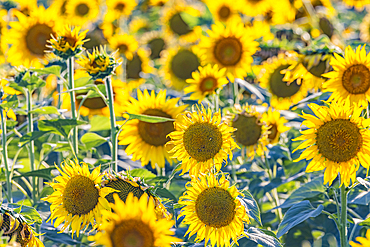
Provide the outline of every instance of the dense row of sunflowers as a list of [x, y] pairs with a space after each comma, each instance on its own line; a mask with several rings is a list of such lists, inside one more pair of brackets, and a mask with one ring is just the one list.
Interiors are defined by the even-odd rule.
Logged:
[[0, 228], [0, 247], [82, 246], [95, 245], [112, 247], [199, 246], [263, 246], [370, 246], [369, 204], [370, 116], [368, 102], [370, 98], [370, 57], [365, 43], [370, 41], [370, 16], [367, 11], [370, 0], [233, 0], [176, 1], [172, 0], [68, 0], [42, 1], [14, 0], [1, 2], [0, 19], [0, 115], [1, 119]]

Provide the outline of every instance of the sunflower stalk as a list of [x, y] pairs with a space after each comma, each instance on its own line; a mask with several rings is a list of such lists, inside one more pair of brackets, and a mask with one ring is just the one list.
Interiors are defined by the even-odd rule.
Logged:
[[117, 138], [116, 121], [114, 109], [114, 103], [113, 90], [111, 80], [111, 76], [106, 77], [106, 91], [108, 98], [108, 105], [110, 113], [111, 134], [111, 143], [112, 143], [111, 147], [111, 151], [112, 163], [113, 163], [115, 168], [114, 169], [115, 172], [118, 172], [118, 165], [117, 161], [118, 159], [117, 152], [118, 146], [117, 142]]
[[[77, 115], [76, 106], [75, 101], [76, 103], [75, 91], [73, 91], [74, 87], [74, 57], [70, 57], [67, 61], [68, 71], [68, 76], [69, 90], [72, 90], [68, 93], [70, 94], [71, 105], [72, 119], [78, 120], [77, 119]], [[73, 131], [72, 136], [72, 141], [74, 152], [77, 160], [78, 152], [78, 127], [74, 127], [72, 131]]]
[[347, 194], [345, 185], [343, 184], [341, 187], [341, 210], [341, 216], [340, 225], [341, 223], [340, 230], [340, 239], [341, 245], [342, 247], [346, 247], [348, 246], [347, 235]]
[[12, 203], [12, 198], [11, 179], [8, 164], [8, 156], [6, 138], [6, 120], [3, 111], [3, 109], [0, 109], [1, 120], [2, 136], [2, 154], [4, 162], [3, 162], [5, 169], [6, 182], [7, 194], [6, 193], [7, 196], [8, 202]]
[[[33, 131], [33, 123], [32, 104], [32, 92], [29, 90], [27, 90], [26, 93], [27, 108], [28, 122], [28, 133], [32, 133]], [[30, 141], [29, 148], [29, 153], [30, 165], [31, 171], [35, 171], [36, 170], [35, 163], [35, 154], [34, 141]], [[34, 175], [32, 178], [32, 187], [33, 185], [32, 192], [32, 198], [34, 205], [36, 202], [36, 195], [37, 189], [36, 182], [36, 178]]]

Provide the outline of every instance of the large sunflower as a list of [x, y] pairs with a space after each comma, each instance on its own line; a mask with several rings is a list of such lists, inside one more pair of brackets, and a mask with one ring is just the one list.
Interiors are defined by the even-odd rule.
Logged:
[[324, 93], [325, 91], [332, 92], [329, 101], [337, 101], [341, 102], [346, 101], [351, 104], [357, 104], [365, 106], [370, 98], [370, 54], [366, 54], [365, 46], [358, 46], [355, 52], [350, 46], [347, 46], [345, 50], [344, 58], [336, 53], [335, 53], [330, 62], [334, 70], [323, 75], [325, 77], [330, 79], [323, 84]]
[[288, 56], [284, 54], [279, 54], [278, 57], [274, 57], [269, 59], [262, 64], [263, 68], [261, 71], [262, 75], [259, 80], [260, 82], [260, 86], [266, 89], [271, 93], [270, 104], [274, 108], [283, 110], [288, 109], [294, 104], [298, 103], [301, 100], [308, 94], [306, 85], [303, 80], [303, 83], [298, 84], [296, 79], [292, 82], [287, 82], [283, 80], [284, 76], [285, 75], [281, 73], [297, 61], [293, 58], [296, 56]]
[[190, 99], [197, 100], [199, 104], [206, 96], [211, 94], [215, 94], [217, 89], [221, 89], [225, 85], [229, 82], [228, 81], [225, 76], [226, 68], [219, 69], [217, 63], [213, 66], [209, 64], [204, 67], [198, 67], [199, 73], [198, 71], [192, 72], [192, 78], [185, 81], [190, 85], [184, 89], [184, 94], [191, 93]]
[[229, 181], [225, 177], [223, 173], [219, 179], [217, 174], [209, 173], [211, 174], [200, 174], [187, 183], [185, 192], [179, 199], [179, 204], [184, 205], [178, 217], [185, 217], [183, 223], [190, 225], [186, 233], [190, 237], [196, 233], [197, 235], [195, 241], [201, 241], [205, 238], [205, 245], [209, 244], [220, 246], [230, 246], [231, 238], [236, 244], [238, 238], [243, 235], [244, 227], [244, 223], [250, 223], [246, 208], [241, 203], [237, 197], [242, 195], [234, 185], [230, 187]]
[[71, 227], [72, 235], [76, 232], [78, 238], [81, 229], [90, 225], [90, 222], [95, 227], [94, 222], [100, 222], [102, 211], [111, 210], [108, 202], [105, 198], [106, 195], [117, 190], [108, 187], [102, 188], [98, 188], [103, 175], [100, 172], [100, 166], [96, 168], [90, 173], [89, 169], [87, 164], [81, 162], [82, 166], [79, 165], [77, 161], [63, 161], [60, 168], [56, 166], [61, 175], [55, 178], [55, 182], [46, 183], [53, 187], [54, 191], [52, 194], [42, 199], [51, 203], [50, 209], [51, 213], [49, 220], [55, 220], [54, 227], [58, 227], [63, 222], [65, 223], [60, 231], [64, 231], [69, 225]]
[[252, 55], [258, 50], [258, 42], [253, 41], [254, 37], [244, 26], [243, 22], [230, 22], [226, 27], [220, 22], [215, 23], [217, 24], [212, 25], [212, 29], [207, 31], [209, 37], [203, 36], [198, 46], [199, 46], [200, 52], [205, 55], [205, 63], [218, 64], [222, 68], [227, 68], [227, 77], [233, 82], [235, 77], [238, 78], [242, 78], [248, 74], [246, 73], [250, 70], [250, 66], [253, 61]]
[[[172, 162], [166, 149], [165, 145], [169, 140], [166, 136], [174, 130], [173, 121], [170, 121], [158, 123], [149, 123], [134, 119], [127, 122], [118, 137], [119, 143], [121, 145], [128, 145], [125, 151], [129, 155], [133, 154], [133, 160], [141, 160], [143, 166], [147, 165], [150, 161], [153, 168], [154, 168], [156, 163], [160, 167], [165, 167], [165, 160]], [[127, 113], [148, 115], [155, 116], [164, 117], [172, 119], [176, 119], [176, 116], [185, 110], [186, 106], [176, 106], [176, 105], [180, 98], [166, 99], [166, 90], [159, 92], [156, 97], [153, 90], [150, 95], [146, 89], [143, 93], [139, 89], [137, 92], [138, 100], [130, 97], [130, 102], [126, 106]]]
[[51, 38], [51, 34], [55, 34], [56, 25], [63, 24], [59, 21], [56, 21], [57, 16], [53, 7], [46, 10], [42, 5], [41, 7], [36, 8], [31, 11], [30, 16], [26, 16], [20, 12], [15, 13], [15, 14], [19, 21], [11, 22], [9, 24], [11, 28], [4, 36], [4, 40], [11, 45], [7, 55], [7, 61], [11, 63], [11, 65], [16, 66], [23, 65], [27, 67], [33, 66], [38, 67], [42, 66], [42, 62], [46, 63], [45, 53], [47, 41]]
[[163, 66], [161, 73], [164, 74], [165, 82], [166, 86], [175, 88], [176, 90], [181, 91], [187, 86], [186, 80], [192, 78], [192, 72], [196, 71], [201, 64], [201, 60], [199, 54], [192, 48], [177, 47], [166, 50], [166, 51], [160, 61]]
[[164, 219], [157, 220], [153, 201], [148, 199], [148, 195], [143, 195], [139, 199], [130, 193], [124, 203], [115, 193], [114, 198], [115, 203], [111, 205], [113, 212], [105, 211], [103, 215], [103, 220], [102, 224], [99, 228], [99, 232], [95, 235], [89, 237], [89, 240], [108, 247], [127, 246], [152, 246], [171, 247], [172, 242], [177, 242], [181, 240], [172, 236], [175, 233], [169, 230], [173, 225], [175, 221]]
[[238, 10], [242, 8], [240, 2], [240, 0], [233, 1], [225, 0], [207, 0], [205, 2], [207, 6], [212, 14], [215, 20], [216, 21], [220, 21], [226, 23], [227, 23], [234, 20], [235, 19], [238, 21], [242, 20], [241, 19]]
[[288, 122], [284, 117], [282, 117], [279, 111], [275, 110], [273, 112], [272, 108], [269, 108], [268, 111], [263, 113], [261, 120], [263, 122], [267, 125], [269, 129], [268, 140], [271, 144], [276, 143], [279, 141], [280, 134], [289, 130], [291, 128], [284, 125]]
[[359, 168], [360, 164], [369, 170], [370, 148], [370, 132], [367, 128], [370, 124], [370, 122], [359, 116], [362, 112], [363, 108], [333, 103], [329, 106], [320, 106], [312, 103], [308, 105], [316, 116], [304, 113], [301, 117], [306, 120], [301, 123], [309, 128], [300, 132], [303, 134], [293, 141], [304, 141], [293, 152], [299, 149], [305, 149], [296, 161], [304, 159], [311, 160], [306, 168], [306, 172], [320, 171], [325, 169], [324, 178], [324, 184], [329, 183], [330, 186], [340, 172], [341, 184], [349, 185], [351, 179], [353, 183], [356, 178], [356, 172]]
[[99, 6], [97, 1], [95, 0], [68, 0], [65, 7], [66, 8], [67, 20], [70, 23], [74, 25], [83, 25], [87, 23], [96, 19], [98, 15], [99, 11]]
[[232, 150], [237, 147], [238, 147], [231, 136], [234, 129], [221, 122], [221, 116], [220, 112], [212, 113], [210, 109], [206, 111], [202, 104], [201, 109], [193, 107], [192, 112], [185, 112], [182, 117], [175, 121], [175, 131], [170, 133], [169, 136], [171, 140], [167, 145], [173, 148], [168, 152], [172, 153], [172, 158], [176, 158], [183, 163], [181, 164], [182, 174], [188, 171], [190, 175], [196, 175], [200, 173], [203, 173], [215, 166], [217, 171], [221, 169], [223, 161], [228, 159], [228, 154], [232, 160]]
[[229, 126], [236, 129], [233, 136], [236, 142], [246, 149], [246, 153], [248, 157], [253, 158], [256, 154], [262, 156], [267, 149], [266, 146], [268, 143], [268, 127], [265, 123], [261, 121], [262, 114], [256, 111], [255, 107], [248, 104], [242, 107], [240, 105], [236, 105], [234, 111], [236, 112], [228, 115], [226, 119]]

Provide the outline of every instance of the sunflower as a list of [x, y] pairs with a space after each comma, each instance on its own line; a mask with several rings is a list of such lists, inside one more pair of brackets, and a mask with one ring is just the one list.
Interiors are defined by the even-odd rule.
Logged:
[[155, 207], [155, 211], [158, 219], [165, 218], [169, 220], [173, 217], [167, 210], [161, 202], [160, 198], [154, 195], [152, 192], [153, 187], [146, 185], [141, 179], [137, 177], [133, 177], [128, 173], [122, 171], [114, 175], [106, 172], [107, 179], [102, 181], [102, 186], [111, 188], [117, 190], [117, 192], [110, 193], [106, 197], [109, 203], [114, 203], [114, 194], [117, 194], [122, 201], [125, 202], [129, 194], [132, 193], [134, 197], [140, 198], [144, 194], [148, 196], [154, 203]]
[[94, 221], [98, 224], [101, 220], [102, 211], [110, 210], [109, 202], [104, 198], [107, 194], [117, 191], [108, 187], [102, 188], [98, 187], [104, 174], [100, 174], [100, 166], [96, 168], [90, 173], [88, 165], [82, 161], [81, 163], [82, 167], [77, 161], [63, 161], [60, 167], [56, 166], [61, 175], [55, 178], [55, 182], [46, 183], [54, 189], [53, 193], [42, 200], [51, 203], [50, 209], [51, 215], [48, 221], [56, 219], [54, 223], [54, 227], [58, 227], [64, 220], [64, 224], [61, 230], [62, 233], [70, 224], [72, 231], [72, 238], [75, 231], [78, 238], [81, 229], [89, 226], [90, 222], [95, 229], [96, 225], [94, 226]]
[[256, 111], [255, 107], [247, 104], [244, 106], [236, 105], [233, 110], [233, 113], [228, 114], [226, 118], [226, 123], [231, 127], [235, 129], [235, 132], [233, 133], [233, 137], [236, 142], [246, 149], [246, 153], [249, 158], [253, 159], [256, 154], [262, 156], [267, 149], [266, 146], [268, 142], [269, 127], [261, 120], [262, 114]]
[[118, 50], [118, 51], [121, 56], [125, 56], [128, 60], [132, 60], [133, 58], [133, 53], [137, 50], [139, 45], [135, 38], [131, 35], [127, 34], [116, 34], [109, 38], [108, 37], [108, 41], [110, 46], [113, 50]]
[[66, 9], [66, 5], [68, 0], [54, 0], [50, 6], [49, 8], [51, 8], [55, 9], [55, 11], [58, 17], [61, 18], [65, 19], [67, 16]]
[[367, 105], [367, 102], [370, 98], [370, 55], [366, 53], [365, 46], [361, 47], [360, 44], [355, 51], [348, 45], [345, 50], [344, 58], [336, 53], [334, 53], [334, 57], [331, 58], [330, 64], [335, 70], [322, 75], [325, 77], [330, 79], [323, 84], [323, 92], [332, 92], [329, 101], [337, 101], [341, 102], [346, 101], [351, 104]]
[[232, 1], [233, 2], [226, 0], [215, 0], [217, 1], [211, 0], [204, 1], [212, 14], [216, 22], [217, 21], [227, 23], [236, 19], [236, 21], [240, 21], [241, 19], [238, 10], [242, 8], [240, 4], [240, 0]]
[[209, 244], [220, 246], [230, 246], [231, 238], [236, 244], [238, 238], [243, 235], [244, 229], [244, 222], [248, 224], [250, 223], [246, 208], [239, 201], [238, 196], [244, 195], [238, 191], [234, 185], [230, 187], [229, 181], [225, 177], [223, 173], [219, 179], [217, 174], [209, 173], [208, 175], [204, 174], [199, 174], [199, 176], [193, 177], [191, 181], [186, 184], [186, 190], [183, 195], [179, 198], [179, 204], [184, 205], [178, 217], [185, 217], [182, 223], [190, 225], [185, 235], [189, 234], [189, 238], [197, 232], [196, 242], [201, 241], [205, 238], [205, 245]]
[[262, 15], [266, 13], [271, 5], [276, 4], [276, 3], [271, 0], [241, 0], [241, 5], [244, 6], [240, 9], [245, 15], [252, 16]]
[[98, 17], [99, 10], [99, 6], [97, 1], [93, 0], [68, 0], [65, 7], [66, 9], [67, 19], [71, 24], [76, 25], [83, 25], [94, 20]]
[[258, 42], [253, 41], [254, 36], [245, 28], [243, 22], [230, 22], [226, 27], [220, 22], [218, 22], [212, 26], [212, 30], [207, 31], [209, 37], [203, 36], [198, 46], [201, 53], [205, 55], [205, 63], [218, 64], [220, 68], [226, 67], [229, 80], [233, 82], [235, 77], [242, 78], [248, 74], [246, 73], [250, 70], [250, 66], [253, 61], [252, 55], [258, 50]]
[[16, 3], [18, 3], [17, 10], [18, 10], [24, 14], [24, 15], [29, 16], [32, 10], [36, 8], [37, 8], [37, 0], [15, 0]]
[[258, 39], [262, 37], [263, 41], [269, 41], [274, 39], [275, 38], [271, 31], [270, 25], [265, 22], [266, 21], [258, 20], [254, 19], [253, 22], [246, 22], [245, 25], [246, 29], [247, 29], [251, 36], [254, 40]]
[[171, 86], [175, 88], [176, 90], [181, 91], [187, 86], [186, 80], [192, 78], [192, 72], [196, 71], [201, 64], [201, 60], [199, 55], [193, 47], [188, 48], [180, 47], [179, 46], [167, 50], [163, 55], [160, 62], [164, 68], [160, 72], [164, 74], [165, 82], [166, 86], [170, 87]]
[[370, 246], [370, 229], [368, 229], [366, 233], [366, 237], [356, 237], [356, 241], [360, 243], [361, 244], [356, 243], [352, 241], [350, 241], [350, 243], [351, 247], [363, 247]]
[[[286, 10], [289, 9], [287, 3], [284, 1], [280, 2], [282, 3], [276, 4], [270, 4], [263, 15], [261, 15], [263, 21], [269, 25], [273, 25], [284, 24], [289, 21], [286, 19], [288, 18]], [[262, 19], [260, 18], [255, 18], [258, 19]]]
[[221, 116], [220, 112], [212, 113], [210, 109], [206, 111], [202, 104], [200, 110], [197, 105], [197, 109], [193, 106], [192, 112], [187, 111], [175, 121], [175, 130], [168, 135], [172, 139], [167, 145], [173, 148], [168, 152], [172, 153], [172, 158], [176, 158], [183, 163], [181, 163], [182, 174], [183, 174], [189, 171], [190, 176], [205, 172], [215, 166], [217, 171], [221, 169], [223, 161], [228, 159], [228, 154], [232, 160], [232, 150], [237, 147], [238, 147], [231, 136], [234, 129], [221, 122]]
[[179, 0], [177, 3], [163, 9], [164, 13], [160, 23], [165, 23], [165, 34], [170, 38], [177, 38], [180, 43], [191, 43], [196, 41], [201, 37], [202, 30], [200, 26], [190, 27], [183, 19], [182, 15], [185, 14], [197, 17], [200, 16], [200, 11], [192, 6], [181, 3]]
[[128, 27], [130, 33], [137, 35], [142, 35], [142, 34], [151, 30], [153, 26], [153, 23], [146, 18], [140, 17], [136, 17], [131, 20]]
[[46, 10], [43, 6], [37, 8], [32, 10], [29, 17], [26, 16], [20, 12], [15, 13], [15, 14], [19, 21], [11, 22], [9, 24], [11, 28], [4, 36], [4, 40], [11, 45], [10, 49], [8, 51], [7, 61], [11, 63], [11, 65], [16, 66], [23, 65], [27, 67], [33, 66], [35, 67], [39, 67], [43, 66], [41, 62], [46, 63], [45, 53], [47, 41], [51, 38], [51, 34], [55, 34], [55, 30], [60, 28], [56, 26], [62, 24], [60, 21], [56, 21], [57, 16], [54, 9], [50, 8]]
[[161, 31], [150, 31], [152, 32], [147, 32], [142, 35], [140, 39], [140, 44], [149, 48], [150, 52], [150, 58], [153, 60], [161, 57], [161, 52], [166, 49], [169, 44], [169, 41]]
[[[15, 212], [3, 206], [0, 206], [0, 227], [1, 237], [8, 237], [10, 242], [7, 244], [10, 244], [14, 241], [15, 246], [24, 247], [44, 247], [43, 243], [39, 239], [35, 237], [35, 234], [31, 227], [29, 226], [22, 215]], [[4, 245], [7, 246], [11, 245]]]
[[160, 7], [165, 5], [169, 0], [149, 0], [149, 1], [148, 5], [151, 6], [156, 6]]
[[370, 40], [370, 14], [367, 14], [362, 20], [359, 27], [360, 33], [360, 39], [365, 42], [369, 42]]
[[[165, 167], [165, 159], [172, 164], [173, 161], [170, 158], [165, 145], [169, 140], [166, 136], [174, 130], [173, 122], [171, 121], [156, 123], [148, 123], [135, 119], [127, 122], [118, 137], [119, 143], [121, 145], [128, 145], [125, 151], [129, 155], [133, 154], [133, 160], [141, 160], [143, 166], [147, 165], [151, 160], [151, 165], [154, 169], [156, 163], [160, 167]], [[172, 119], [176, 119], [176, 116], [184, 111], [187, 105], [177, 106], [176, 105], [180, 98], [166, 99], [166, 90], [159, 92], [156, 97], [153, 90], [150, 95], [146, 89], [143, 93], [139, 89], [137, 92], [138, 100], [130, 97], [130, 102], [126, 106], [127, 113], [164, 117]]]
[[123, 16], [124, 17], [128, 17], [136, 6], [137, 5], [136, 1], [132, 0], [106, 0], [107, 9], [108, 9], [107, 15], [111, 18], [114, 19], [118, 19]]
[[305, 149], [300, 156], [295, 162], [305, 159], [310, 161], [306, 169], [306, 172], [320, 171], [325, 169], [324, 178], [324, 184], [329, 183], [330, 186], [340, 172], [341, 183], [348, 187], [351, 179], [353, 183], [356, 178], [356, 172], [359, 168], [360, 164], [369, 170], [368, 164], [370, 149], [370, 132], [367, 128], [370, 124], [370, 122], [360, 116], [364, 108], [332, 103], [328, 106], [320, 106], [312, 103], [308, 105], [316, 116], [304, 113], [300, 116], [306, 120], [301, 123], [309, 128], [300, 132], [303, 134], [293, 141], [304, 141], [293, 152], [299, 149]]
[[99, 228], [99, 232], [95, 235], [88, 238], [90, 240], [107, 247], [126, 246], [152, 246], [171, 247], [171, 243], [181, 241], [181, 240], [172, 236], [174, 233], [170, 229], [173, 225], [175, 221], [164, 219], [157, 220], [153, 201], [148, 199], [148, 195], [142, 195], [139, 200], [131, 192], [124, 203], [117, 194], [114, 194], [114, 199], [115, 203], [111, 205], [113, 212], [105, 211], [103, 215], [103, 223]]
[[287, 55], [280, 53], [277, 57], [273, 57], [262, 63], [263, 67], [261, 71], [262, 77], [260, 74], [260, 86], [267, 89], [271, 93], [270, 104], [274, 108], [283, 110], [288, 109], [294, 104], [298, 103], [301, 100], [306, 97], [307, 93], [307, 87], [305, 83], [298, 84], [296, 80], [292, 82], [287, 82], [283, 80], [284, 76], [283, 71], [292, 65], [296, 61], [295, 56], [291, 54]]
[[289, 130], [291, 128], [284, 125], [288, 122], [284, 117], [281, 117], [280, 112], [276, 110], [273, 111], [270, 107], [267, 112], [263, 113], [261, 120], [263, 122], [268, 126], [269, 130], [268, 139], [269, 143], [273, 144], [278, 142], [279, 140], [280, 134], [285, 132]]
[[365, 6], [370, 4], [370, 0], [343, 0], [344, 4], [350, 8], [355, 7], [356, 10], [361, 11], [362, 11]]
[[198, 67], [199, 73], [198, 71], [192, 72], [192, 78], [185, 81], [190, 85], [184, 89], [184, 94], [191, 93], [190, 99], [197, 100], [199, 104], [207, 95], [211, 94], [215, 94], [217, 89], [221, 89], [225, 85], [229, 82], [228, 81], [225, 76], [226, 68], [219, 69], [217, 63], [213, 66], [209, 64], [204, 67]]
[[307, 54], [299, 55], [299, 59], [293, 63], [293, 64], [282, 72], [285, 73], [283, 80], [288, 82], [292, 82], [297, 80], [297, 84], [301, 84], [303, 80], [308, 89], [312, 89], [317, 90], [322, 88], [322, 85], [326, 80], [322, 75], [327, 72], [328, 72], [330, 68], [329, 63], [331, 56], [333, 53], [329, 50], [325, 51], [321, 50], [319, 52], [311, 51]]

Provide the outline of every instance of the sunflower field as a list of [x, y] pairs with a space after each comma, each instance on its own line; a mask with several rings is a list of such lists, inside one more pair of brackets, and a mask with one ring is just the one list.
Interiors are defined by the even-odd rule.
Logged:
[[6, 0], [0, 0], [0, 247], [67, 247], [72, 246], [137, 247], [370, 247], [370, 46], [370, 0]]

